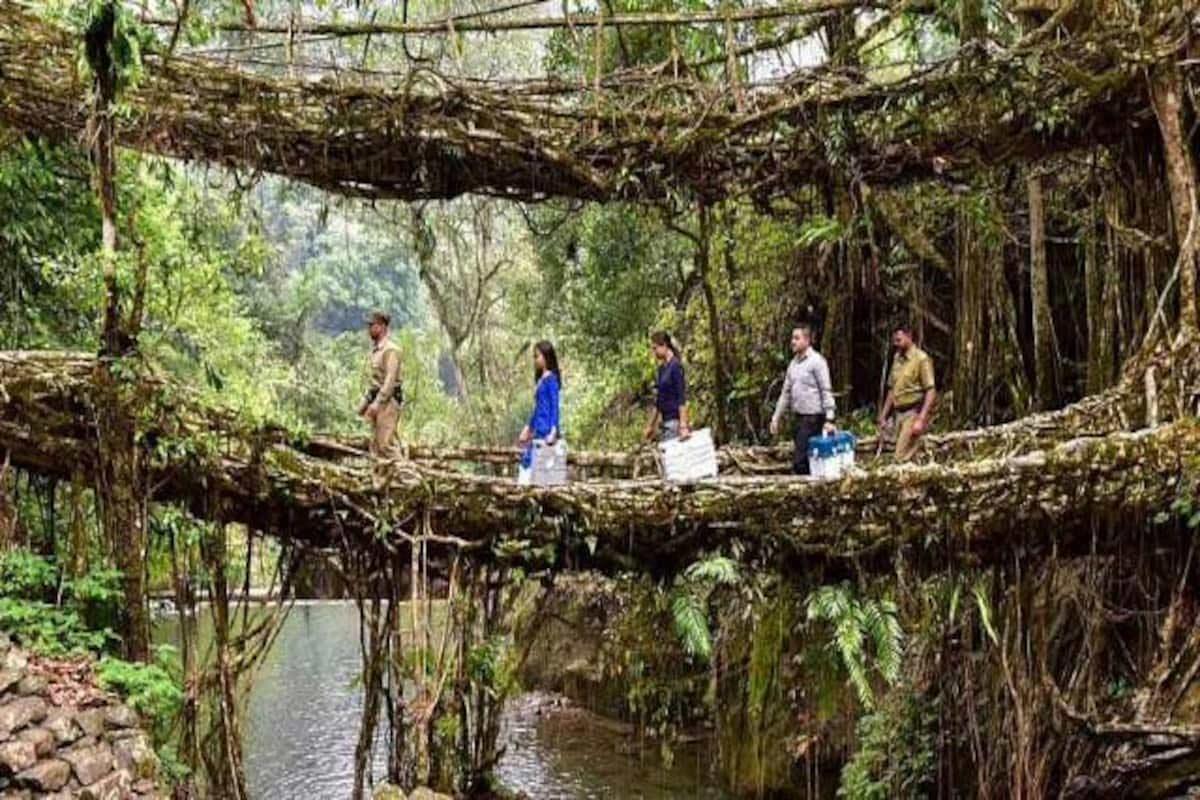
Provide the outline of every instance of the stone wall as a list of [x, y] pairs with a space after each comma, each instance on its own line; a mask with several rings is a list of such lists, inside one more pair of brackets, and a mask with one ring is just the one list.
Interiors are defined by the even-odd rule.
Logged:
[[[0, 800], [32, 800], [36, 798], [80, 798], [84, 800], [138, 800], [167, 797], [157, 786], [158, 762], [148, 734], [141, 729], [139, 715], [118, 699], [97, 689], [92, 681], [63, 673], [61, 663], [39, 659], [12, 645], [6, 636], [0, 633]], [[86, 676], [89, 671], [84, 664], [80, 671]]]

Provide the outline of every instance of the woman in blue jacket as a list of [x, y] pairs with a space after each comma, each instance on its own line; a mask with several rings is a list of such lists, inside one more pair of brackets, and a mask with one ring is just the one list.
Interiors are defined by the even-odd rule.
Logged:
[[547, 445], [554, 445], [560, 434], [560, 403], [561, 375], [555, 350], [550, 341], [542, 340], [534, 346], [535, 384], [534, 410], [528, 423], [521, 432], [518, 442], [522, 450], [519, 482], [528, 483], [531, 478], [535, 440], [543, 442]]

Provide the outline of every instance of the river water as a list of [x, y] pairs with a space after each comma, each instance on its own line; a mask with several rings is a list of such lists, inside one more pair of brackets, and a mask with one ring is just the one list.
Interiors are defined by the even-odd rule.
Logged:
[[[352, 603], [320, 602], [293, 608], [253, 684], [245, 726], [244, 757], [251, 796], [257, 800], [345, 800], [352, 787], [354, 754], [362, 696], [356, 685], [360, 664], [357, 611]], [[680, 748], [668, 767], [653, 746], [641, 748], [625, 733], [582, 710], [553, 708], [534, 695], [514, 699], [505, 713], [502, 741], [505, 751], [496, 772], [504, 787], [532, 798], [661, 800], [724, 799], [708, 773], [713, 755], [703, 747]], [[170, 640], [174, 625], [165, 625], [161, 636]]]

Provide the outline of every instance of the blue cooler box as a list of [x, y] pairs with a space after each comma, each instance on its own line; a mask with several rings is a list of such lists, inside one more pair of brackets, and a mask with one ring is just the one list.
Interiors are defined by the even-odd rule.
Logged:
[[821, 435], [809, 437], [809, 455], [810, 475], [816, 478], [839, 478], [855, 465], [856, 438], [848, 432], [839, 432], [832, 435]]

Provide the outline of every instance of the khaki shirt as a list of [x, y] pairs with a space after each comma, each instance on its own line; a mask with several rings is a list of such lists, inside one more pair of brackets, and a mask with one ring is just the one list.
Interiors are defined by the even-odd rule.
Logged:
[[378, 397], [393, 398], [400, 374], [400, 348], [388, 338], [384, 338], [373, 347], [370, 357], [371, 379], [372, 389], [378, 390]]
[[910, 349], [907, 354], [897, 354], [893, 362], [887, 384], [893, 395], [894, 408], [901, 409], [922, 403], [926, 392], [935, 389], [935, 382], [932, 358], [922, 350], [914, 345]]

